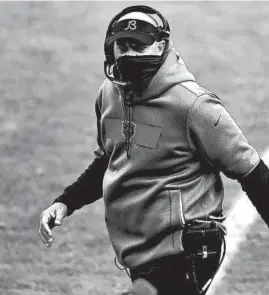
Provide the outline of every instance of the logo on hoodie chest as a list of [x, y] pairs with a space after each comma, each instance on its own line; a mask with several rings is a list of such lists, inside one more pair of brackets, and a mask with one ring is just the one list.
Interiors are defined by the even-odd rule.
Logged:
[[122, 124], [121, 133], [124, 138], [127, 139], [131, 140], [135, 135], [136, 133], [136, 125], [135, 123], [131, 121], [125, 121], [127, 120], [123, 121], [122, 120]]

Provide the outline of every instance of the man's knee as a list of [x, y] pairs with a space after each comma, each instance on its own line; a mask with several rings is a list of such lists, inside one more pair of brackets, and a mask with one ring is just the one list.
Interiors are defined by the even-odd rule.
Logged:
[[158, 292], [156, 288], [148, 281], [142, 278], [139, 278], [133, 281], [133, 291], [132, 289], [133, 295], [158, 295]]

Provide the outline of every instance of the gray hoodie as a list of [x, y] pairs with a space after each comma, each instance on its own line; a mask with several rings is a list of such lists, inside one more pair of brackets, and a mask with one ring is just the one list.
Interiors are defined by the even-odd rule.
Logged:
[[[198, 85], [193, 76], [187, 69], [181, 58], [171, 49], [164, 63], [141, 96], [133, 97], [133, 104], [127, 108], [124, 104], [125, 97], [118, 87], [107, 79], [101, 87], [97, 101], [98, 132], [99, 144], [95, 152], [97, 158], [108, 157], [109, 161], [103, 179], [103, 195], [105, 206], [105, 219], [111, 241], [120, 263], [129, 268], [138, 266], [151, 260], [183, 251], [181, 238], [184, 225], [196, 218], [207, 220], [221, 215], [224, 192], [220, 171], [231, 178], [238, 179], [248, 174], [259, 162], [258, 153], [249, 144], [241, 131], [215, 94]], [[127, 158], [125, 147], [129, 138], [130, 154]], [[128, 122], [124, 122], [124, 111], [128, 113]]]

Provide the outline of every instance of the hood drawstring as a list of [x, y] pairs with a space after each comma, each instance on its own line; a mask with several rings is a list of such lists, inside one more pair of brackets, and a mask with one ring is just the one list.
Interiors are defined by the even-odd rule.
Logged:
[[127, 101], [128, 111], [128, 119], [127, 138], [126, 136], [127, 144], [127, 148], [126, 146], [127, 152], [127, 158], [129, 158], [130, 154], [130, 140], [131, 134], [130, 129], [131, 125], [130, 127], [131, 122], [130, 124], [131, 121], [130, 116], [131, 116], [130, 114], [131, 108], [130, 103], [131, 102]]
[[[134, 129], [133, 131], [134, 126], [132, 126], [134, 123], [132, 121], [131, 109], [134, 104], [132, 100], [133, 96], [133, 91], [130, 91], [124, 94], [123, 92], [121, 96], [122, 98], [122, 106], [124, 115], [123, 130], [124, 135], [125, 139], [125, 147], [127, 158], [131, 157], [130, 156], [131, 142], [131, 140], [134, 135]], [[125, 106], [127, 106], [127, 112], [125, 107]]]

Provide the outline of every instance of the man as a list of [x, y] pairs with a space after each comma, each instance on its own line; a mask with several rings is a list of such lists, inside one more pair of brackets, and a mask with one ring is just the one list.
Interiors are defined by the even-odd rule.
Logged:
[[84, 173], [57, 198], [52, 205], [41, 214], [39, 231], [42, 241], [49, 247], [52, 242], [51, 228], [55, 225], [61, 225], [64, 217], [71, 215], [74, 211], [103, 197], [105, 205], [105, 217], [110, 239], [116, 254], [116, 258], [130, 273], [134, 288], [133, 294], [186, 295], [205, 294], [210, 282], [219, 267], [225, 230], [221, 222], [225, 219], [222, 207], [224, 193], [220, 172], [238, 181], [264, 220], [268, 225], [269, 219], [268, 212], [269, 170], [256, 151], [248, 142], [217, 96], [198, 84], [173, 46], [168, 22], [158, 11], [146, 6], [134, 6], [125, 9], [113, 18], [108, 28], [105, 40], [105, 73], [107, 78], [100, 88], [96, 102], [97, 129], [98, 133], [94, 160]]

